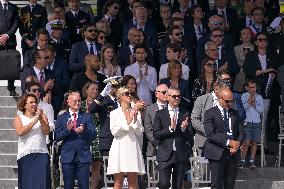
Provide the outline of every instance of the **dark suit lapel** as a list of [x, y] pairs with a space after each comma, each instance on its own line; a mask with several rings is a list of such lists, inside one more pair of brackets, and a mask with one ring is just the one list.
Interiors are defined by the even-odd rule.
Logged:
[[88, 46], [85, 40], [84, 43], [82, 44], [84, 44], [82, 48], [84, 48], [84, 51], [88, 53], [85, 54], [89, 54], [89, 51]]
[[164, 111], [164, 116], [165, 122], [168, 123], [166, 124], [170, 126], [171, 122], [169, 111], [166, 107], [163, 111]]
[[82, 122], [81, 123], [83, 113], [79, 111], [77, 121], [76, 127], [80, 127], [80, 125]]
[[213, 107], [215, 108], [218, 113], [217, 112], [217, 116], [219, 120], [219, 122], [223, 125], [221, 126], [224, 133], [226, 132], [225, 126], [221, 111], [220, 110], [218, 107], [218, 106]]
[[234, 139], [236, 135], [237, 137], [238, 135], [238, 125], [234, 124], [236, 123], [236, 117], [233, 111], [230, 109], [229, 112], [229, 116], [231, 119], [231, 124], [233, 135]]

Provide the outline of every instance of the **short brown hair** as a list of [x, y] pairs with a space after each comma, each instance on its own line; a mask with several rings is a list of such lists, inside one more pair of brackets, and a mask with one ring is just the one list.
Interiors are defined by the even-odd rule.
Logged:
[[25, 113], [26, 109], [25, 108], [26, 102], [27, 104], [27, 100], [29, 97], [33, 97], [36, 101], [37, 104], [38, 102], [38, 101], [35, 95], [33, 94], [25, 94], [23, 95], [19, 98], [19, 99], [17, 103], [17, 106], [18, 110], [24, 113]]

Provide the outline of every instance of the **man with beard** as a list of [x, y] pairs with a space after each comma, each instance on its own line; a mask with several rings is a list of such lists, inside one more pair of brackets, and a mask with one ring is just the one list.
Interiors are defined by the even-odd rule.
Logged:
[[83, 31], [85, 38], [85, 40], [81, 42], [75, 43], [72, 47], [69, 62], [69, 67], [70, 71], [74, 74], [76, 74], [80, 72], [85, 71], [86, 67], [85, 68], [84, 62], [85, 56], [89, 54], [93, 54], [99, 56], [101, 50], [101, 46], [99, 44], [95, 43], [95, 40], [97, 32], [95, 24], [87, 24], [86, 26], [85, 24]]

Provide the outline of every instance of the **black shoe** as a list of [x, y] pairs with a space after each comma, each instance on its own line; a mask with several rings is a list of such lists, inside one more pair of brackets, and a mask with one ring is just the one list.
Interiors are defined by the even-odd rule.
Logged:
[[243, 169], [246, 168], [246, 164], [245, 161], [239, 161], [238, 166], [239, 169]]
[[249, 162], [249, 168], [252, 169], [256, 168], [255, 163], [254, 165], [254, 160], [253, 162]]
[[10, 96], [19, 96], [16, 92], [15, 90], [10, 90]]

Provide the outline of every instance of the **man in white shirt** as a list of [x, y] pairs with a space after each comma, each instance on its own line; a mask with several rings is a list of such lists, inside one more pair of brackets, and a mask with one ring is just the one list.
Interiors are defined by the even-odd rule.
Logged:
[[137, 86], [137, 93], [139, 98], [149, 105], [152, 104], [152, 94], [155, 90], [155, 88], [157, 84], [157, 74], [155, 68], [147, 64], [146, 59], [147, 54], [146, 51], [146, 47], [143, 45], [137, 45], [134, 49], [134, 50], [136, 61], [135, 63], [129, 66], [127, 66], [125, 70], [124, 75], [131, 75], [136, 78]]
[[256, 85], [256, 81], [251, 79], [246, 82], [246, 88], [247, 92], [242, 94], [241, 100], [246, 111], [246, 117], [244, 125], [244, 129], [246, 136], [245, 142], [244, 142], [243, 146], [243, 150], [241, 154], [241, 161], [239, 165], [240, 168], [244, 168], [246, 166], [245, 161], [249, 145], [251, 144], [251, 155], [249, 163], [249, 167], [251, 168], [255, 168], [254, 161], [257, 148], [257, 142], [260, 142], [262, 121], [261, 120], [261, 115], [263, 112], [263, 100], [262, 96], [256, 93], [257, 88]]

